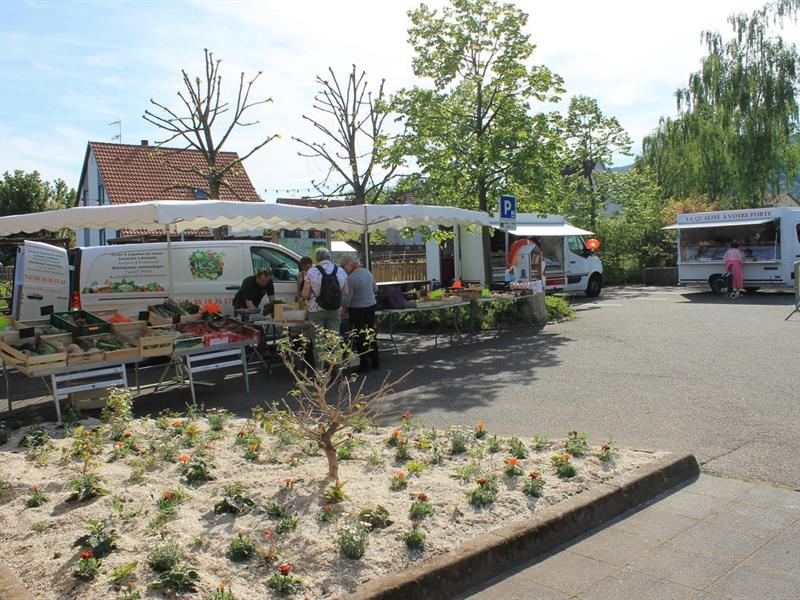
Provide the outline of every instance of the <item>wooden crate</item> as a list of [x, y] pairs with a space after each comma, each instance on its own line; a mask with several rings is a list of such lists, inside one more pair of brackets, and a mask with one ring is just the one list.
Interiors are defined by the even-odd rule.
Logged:
[[173, 336], [163, 332], [159, 333], [154, 329], [149, 328], [145, 322], [141, 321], [135, 321], [130, 323], [121, 323], [112, 325], [112, 330], [117, 336], [131, 344], [138, 346], [140, 356], [145, 357], [166, 356], [172, 353], [174, 340]]
[[59, 352], [43, 355], [29, 356], [0, 340], [0, 358], [24, 374], [31, 376], [36, 376], [41, 372], [56, 368], [66, 367], [67, 363], [67, 356], [66, 352]]
[[[122, 361], [126, 359], [137, 358], [139, 357], [139, 346], [134, 346], [136, 347], [101, 352], [102, 360], [117, 362]], [[102, 334], [100, 335], [79, 337], [78, 343], [83, 342], [90, 344], [94, 340], [109, 337], [115, 337], [115, 334]], [[123, 338], [118, 338], [126, 342], [128, 341]]]
[[75, 353], [71, 354], [67, 352], [67, 366], [75, 366], [100, 362], [104, 360], [104, 352], [96, 352], [88, 353], [84, 352], [79, 354]]

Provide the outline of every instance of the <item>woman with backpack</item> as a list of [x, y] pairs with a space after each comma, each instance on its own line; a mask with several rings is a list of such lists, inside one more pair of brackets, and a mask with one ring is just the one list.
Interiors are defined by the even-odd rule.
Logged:
[[[338, 333], [340, 331], [342, 298], [347, 294], [347, 275], [344, 270], [333, 263], [330, 251], [326, 248], [319, 248], [316, 252], [317, 265], [309, 269], [305, 276], [305, 281], [301, 295], [308, 301], [309, 320], [315, 327], [333, 330]], [[319, 365], [319, 362], [315, 347], [315, 359]]]

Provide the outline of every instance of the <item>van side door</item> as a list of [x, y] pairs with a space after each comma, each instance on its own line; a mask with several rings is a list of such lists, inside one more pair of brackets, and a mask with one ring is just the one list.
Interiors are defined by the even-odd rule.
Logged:
[[299, 273], [299, 262], [288, 254], [270, 246], [263, 245], [251, 245], [249, 251], [253, 274], [260, 268], [270, 269], [277, 299], [293, 303], [297, 294], [297, 280]]

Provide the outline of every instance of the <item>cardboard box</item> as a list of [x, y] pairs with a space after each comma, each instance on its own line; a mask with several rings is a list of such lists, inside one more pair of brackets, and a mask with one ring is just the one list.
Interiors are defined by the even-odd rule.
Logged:
[[[299, 304], [295, 303], [279, 303], [274, 306], [274, 313], [273, 318], [277, 321], [297, 320], [299, 319], [295, 319], [290, 319], [284, 316], [284, 312], [289, 311], [289, 312], [301, 310]], [[306, 317], [304, 317], [299, 320], [303, 320]]]

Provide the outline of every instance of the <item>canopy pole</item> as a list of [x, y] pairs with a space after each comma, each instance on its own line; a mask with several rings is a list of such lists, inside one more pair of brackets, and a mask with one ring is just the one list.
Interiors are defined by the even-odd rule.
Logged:
[[169, 223], [165, 227], [166, 234], [167, 252], [167, 265], [169, 285], [169, 291], [168, 289], [169, 298], [173, 298], [174, 286], [172, 264], [171, 234]]

